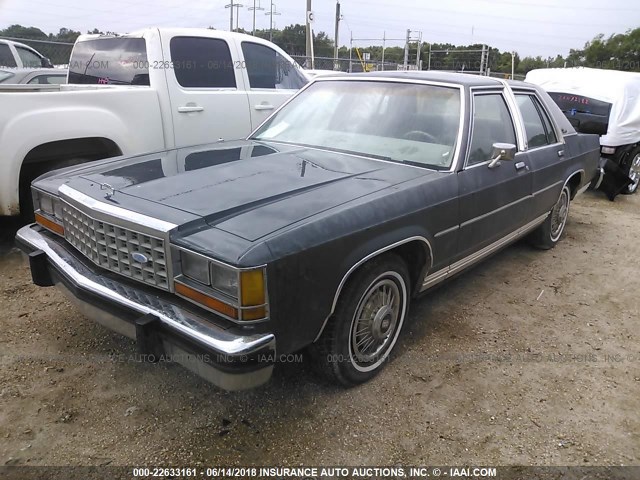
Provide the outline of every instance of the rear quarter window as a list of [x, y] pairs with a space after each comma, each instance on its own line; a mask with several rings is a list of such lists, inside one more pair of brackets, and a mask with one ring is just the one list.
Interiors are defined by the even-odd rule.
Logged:
[[69, 65], [69, 84], [103, 84], [126, 85], [149, 85], [149, 65], [147, 56], [145, 40], [141, 38], [111, 37], [84, 41], [77, 43], [73, 50]]

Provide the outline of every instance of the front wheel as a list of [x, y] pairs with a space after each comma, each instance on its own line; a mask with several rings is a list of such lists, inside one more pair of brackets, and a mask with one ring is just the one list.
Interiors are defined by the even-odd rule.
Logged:
[[312, 345], [311, 351], [314, 362], [322, 374], [331, 381], [346, 386], [351, 386], [363, 383], [374, 377], [383, 367], [395, 345], [407, 315], [410, 289], [408, 271], [405, 262], [395, 254], [387, 254], [364, 265], [356, 272], [342, 292], [334, 314], [318, 342]]
[[562, 190], [559, 199], [544, 222], [532, 233], [531, 240], [534, 246], [543, 249], [552, 249], [559, 241], [564, 231], [568, 217], [571, 197], [571, 193], [569, 187], [565, 185]]
[[627, 175], [628, 175], [631, 182], [622, 192], [624, 194], [632, 194], [636, 192], [639, 184], [640, 184], [640, 147], [631, 153], [629, 167]]

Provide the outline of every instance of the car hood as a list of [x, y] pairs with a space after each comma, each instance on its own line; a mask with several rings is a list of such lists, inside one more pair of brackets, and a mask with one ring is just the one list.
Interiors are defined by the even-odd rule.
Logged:
[[86, 170], [66, 184], [98, 200], [114, 202], [123, 207], [132, 210], [148, 209], [150, 203], [155, 205], [156, 216], [164, 216], [162, 209], [171, 209], [165, 215], [175, 219], [177, 210], [183, 213], [185, 219], [197, 217], [212, 226], [252, 241], [313, 215], [358, 198], [432, 172], [425, 169], [330, 151], [301, 147], [251, 142], [235, 142], [222, 146], [181, 149], [105, 164], [95, 170]]

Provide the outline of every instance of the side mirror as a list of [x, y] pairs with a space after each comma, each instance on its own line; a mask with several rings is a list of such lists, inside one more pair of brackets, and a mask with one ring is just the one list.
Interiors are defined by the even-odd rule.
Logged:
[[54, 68], [54, 67], [49, 58], [43, 57], [41, 59], [41, 67], [44, 68]]
[[493, 143], [492, 148], [491, 160], [487, 167], [491, 169], [500, 165], [500, 160], [510, 161], [514, 160], [517, 149], [516, 145], [507, 143]]

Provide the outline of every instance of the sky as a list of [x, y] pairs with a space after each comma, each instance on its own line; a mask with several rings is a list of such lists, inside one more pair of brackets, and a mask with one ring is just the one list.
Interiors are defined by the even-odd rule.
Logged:
[[[355, 46], [381, 45], [383, 35], [390, 39], [386, 45], [402, 46], [408, 29], [421, 33], [424, 42], [462, 44], [485, 43], [504, 51], [516, 51], [522, 56], [555, 57], [558, 53], [566, 56], [571, 48], [581, 48], [598, 33], [607, 36], [640, 26], [640, 4], [629, 0], [478, 0], [451, 0], [437, 2], [432, 0], [341, 0], [343, 19], [340, 25], [340, 45], [348, 46], [353, 35]], [[95, 27], [103, 31], [124, 33], [151, 26], [200, 27], [229, 28], [229, 9], [224, 7], [232, 0], [0, 0], [0, 30], [12, 24], [38, 27], [47, 33], [56, 32], [63, 27], [84, 32]], [[306, 0], [278, 0], [273, 3], [278, 14], [273, 17], [276, 26], [280, 28], [295, 23], [305, 23]], [[314, 31], [324, 31], [333, 39], [336, 0], [313, 0], [312, 7], [315, 16]], [[253, 15], [248, 9], [255, 0], [239, 0], [244, 5], [239, 10], [239, 26], [251, 31]], [[266, 10], [257, 10], [256, 23], [259, 29], [269, 28], [269, 0], [256, 0], [256, 5]]]

